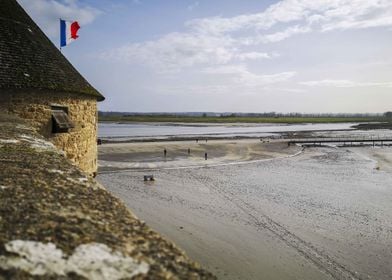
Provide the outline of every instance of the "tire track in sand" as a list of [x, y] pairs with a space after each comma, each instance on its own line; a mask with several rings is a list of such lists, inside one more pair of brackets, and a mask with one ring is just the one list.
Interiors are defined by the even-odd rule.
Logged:
[[[283, 225], [275, 221], [267, 215], [226, 189], [223, 180], [217, 180], [216, 182], [212, 182], [212, 178], [205, 176], [196, 175], [189, 173], [188, 175], [213, 190], [226, 200], [230, 202], [247, 215], [256, 227], [259, 230], [264, 229], [268, 230], [277, 238], [282, 241], [288, 246], [292, 248], [322, 271], [334, 279], [341, 280], [361, 280], [363, 279], [356, 273], [352, 271], [342, 264], [336, 261], [326, 253], [319, 249], [309, 242], [305, 241], [289, 230]], [[224, 178], [225, 174], [217, 169], [216, 172], [220, 172], [222, 174], [221, 178]]]

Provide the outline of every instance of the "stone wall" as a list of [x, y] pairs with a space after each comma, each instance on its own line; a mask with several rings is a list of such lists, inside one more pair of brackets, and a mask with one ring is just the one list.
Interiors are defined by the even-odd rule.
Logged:
[[64, 157], [56, 147], [39, 135], [23, 121], [12, 116], [0, 114], [0, 280], [11, 279], [101, 279], [217, 279], [192, 261], [175, 245], [162, 237], [133, 215], [120, 200], [114, 197], [92, 178], [88, 176]]
[[[0, 110], [17, 115], [26, 120], [42, 135], [53, 143], [59, 148], [65, 152], [66, 156], [83, 170], [89, 174], [94, 174], [97, 170], [97, 147], [96, 143], [97, 133], [97, 102], [95, 97], [91, 96], [78, 94], [31, 90], [9, 91], [1, 90], [0, 97]], [[66, 133], [52, 133], [52, 126], [51, 105], [55, 105], [68, 106], [68, 114], [75, 127]]]

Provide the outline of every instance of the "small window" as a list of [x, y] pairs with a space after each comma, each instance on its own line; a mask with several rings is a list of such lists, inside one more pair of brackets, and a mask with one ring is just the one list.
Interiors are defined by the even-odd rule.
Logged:
[[68, 112], [68, 108], [63, 106], [52, 106], [52, 133], [64, 133], [69, 132], [70, 129], [74, 127], [74, 126], [70, 119], [69, 120]]

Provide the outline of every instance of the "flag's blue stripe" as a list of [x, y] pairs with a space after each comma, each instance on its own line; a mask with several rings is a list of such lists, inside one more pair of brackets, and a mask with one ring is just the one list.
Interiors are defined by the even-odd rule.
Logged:
[[60, 45], [61, 47], [66, 46], [66, 23], [65, 21], [60, 19]]

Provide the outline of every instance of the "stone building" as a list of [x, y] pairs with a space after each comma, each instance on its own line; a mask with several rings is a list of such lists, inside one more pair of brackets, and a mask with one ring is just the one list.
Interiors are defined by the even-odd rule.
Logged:
[[0, 5], [0, 111], [17, 115], [25, 119], [41, 134], [65, 152], [66, 156], [84, 171], [90, 174], [95, 174], [97, 169], [97, 101], [103, 101], [104, 97], [86, 81], [45, 35], [15, 0], [1, 0]]

